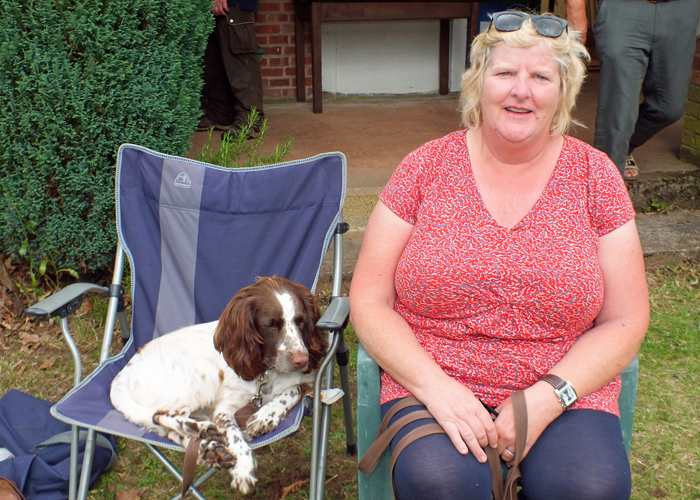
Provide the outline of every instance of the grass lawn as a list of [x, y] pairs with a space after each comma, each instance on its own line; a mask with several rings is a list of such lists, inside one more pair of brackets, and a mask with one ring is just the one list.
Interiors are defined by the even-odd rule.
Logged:
[[[662, 498], [672, 500], [700, 499], [700, 305], [700, 265], [695, 262], [648, 272], [652, 310], [651, 326], [639, 355], [640, 374], [631, 459], [633, 477], [632, 499]], [[72, 363], [56, 322], [13, 318], [4, 311], [0, 328], [0, 396], [12, 388], [56, 402], [72, 385]], [[226, 474], [218, 474], [201, 490], [210, 499], [237, 499], [241, 498], [301, 500], [307, 497], [310, 453], [310, 422], [309, 419], [295, 437], [257, 451], [260, 481], [255, 492], [247, 497], [240, 496], [228, 487]], [[89, 499], [110, 500], [166, 499], [178, 494], [178, 483], [159, 468], [159, 463], [141, 446], [118, 439], [118, 465], [98, 480], [89, 494]], [[345, 454], [345, 434], [342, 422], [342, 405], [334, 405], [327, 472], [326, 497], [334, 500], [357, 499], [356, 458]], [[88, 373], [95, 365], [99, 355], [102, 323], [106, 306], [104, 301], [87, 301], [71, 321], [76, 341], [84, 357], [84, 372]], [[356, 339], [351, 327], [347, 333], [347, 341], [352, 353], [350, 362], [351, 386], [355, 388]], [[183, 455], [166, 453], [178, 465]], [[113, 352], [120, 347], [116, 339]]]

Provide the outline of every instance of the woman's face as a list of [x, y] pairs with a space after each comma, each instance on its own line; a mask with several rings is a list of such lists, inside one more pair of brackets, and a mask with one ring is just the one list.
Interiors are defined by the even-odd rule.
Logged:
[[496, 45], [492, 50], [490, 61], [485, 71], [481, 101], [483, 124], [486, 133], [492, 132], [513, 143], [522, 143], [531, 139], [541, 139], [549, 136], [550, 127], [559, 103], [560, 87], [560, 79], [558, 65], [552, 57], [546, 44], [542, 42], [526, 48], [516, 48], [503, 43]]

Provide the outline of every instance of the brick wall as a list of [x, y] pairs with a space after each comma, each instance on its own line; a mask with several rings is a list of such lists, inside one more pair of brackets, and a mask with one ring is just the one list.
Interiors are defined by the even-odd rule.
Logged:
[[688, 93], [688, 101], [686, 109], [680, 154], [680, 158], [700, 166], [700, 38], [696, 42], [696, 49], [692, 72], [691, 82]]
[[[294, 12], [293, 0], [259, 0], [259, 10], [255, 16], [257, 42], [264, 50], [261, 66], [264, 96], [286, 98], [296, 98], [296, 72], [295, 57]], [[311, 82], [310, 31], [307, 26], [305, 41], [306, 49], [306, 95], [311, 96]]]

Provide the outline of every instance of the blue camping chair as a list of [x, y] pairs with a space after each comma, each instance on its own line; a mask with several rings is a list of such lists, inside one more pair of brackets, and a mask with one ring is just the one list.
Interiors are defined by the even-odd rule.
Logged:
[[[360, 343], [358, 347], [357, 364], [357, 401], [358, 461], [362, 458], [369, 448], [374, 442], [381, 423], [380, 394], [380, 378], [379, 367]], [[629, 457], [630, 452], [636, 397], [638, 377], [638, 360], [635, 356], [633, 362], [621, 373], [622, 387], [618, 402], [620, 410], [620, 421], [624, 443]], [[366, 475], [358, 470], [359, 500], [387, 500], [393, 498], [393, 493], [390, 476], [390, 453], [386, 452], [372, 474]]]
[[[75, 388], [51, 409], [53, 416], [78, 428], [89, 428], [87, 447], [93, 450], [96, 430], [140, 441], [182, 482], [182, 474], [157, 448], [185, 451], [182, 447], [128, 422], [111, 404], [109, 393], [112, 380], [141, 346], [158, 336], [184, 326], [216, 320], [238, 290], [255, 282], [256, 276], [280, 275], [314, 290], [330, 243], [334, 242], [332, 301], [317, 326], [329, 332], [329, 348], [315, 380], [314, 395], [332, 386], [335, 360], [339, 363], [349, 453], [355, 448], [347, 369], [348, 351], [343, 337], [349, 311], [347, 298], [340, 297], [342, 276], [342, 234], [348, 229], [342, 218], [346, 179], [346, 158], [340, 153], [330, 153], [303, 160], [255, 168], [227, 169], [126, 144], [119, 148], [116, 173], [116, 211], [118, 242], [112, 285], [107, 288], [89, 284], [74, 284], [30, 308], [29, 313], [60, 316], [62, 330], [76, 361]], [[105, 293], [110, 296], [100, 366], [82, 381], [80, 357], [68, 330], [67, 316], [79, 308], [85, 292]], [[313, 413], [310, 498], [323, 499], [330, 418], [330, 408], [317, 397], [303, 401], [275, 431], [250, 442], [254, 449], [296, 432], [305, 413]], [[77, 445], [73, 448], [70, 498], [86, 499], [89, 483], [85, 473], [78, 484]], [[132, 314], [131, 329], [123, 305], [122, 274], [126, 256], [131, 272]], [[109, 356], [117, 317], [127, 342], [121, 353]], [[204, 498], [197, 488], [216, 471], [211, 468], [194, 482], [190, 491], [198, 498]], [[92, 453], [86, 453], [82, 471], [91, 471]]]

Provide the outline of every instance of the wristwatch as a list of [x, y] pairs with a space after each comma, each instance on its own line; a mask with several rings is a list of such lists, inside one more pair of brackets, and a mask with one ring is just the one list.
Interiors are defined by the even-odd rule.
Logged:
[[546, 374], [541, 380], [545, 381], [553, 386], [558, 399], [560, 403], [565, 410], [569, 409], [578, 399], [578, 396], [572, 384], [568, 381], [566, 381], [554, 374]]

